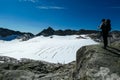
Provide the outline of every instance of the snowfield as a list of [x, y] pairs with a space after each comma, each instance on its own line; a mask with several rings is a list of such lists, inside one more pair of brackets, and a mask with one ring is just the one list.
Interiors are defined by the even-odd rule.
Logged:
[[51, 37], [44, 37], [42, 36], [36, 37], [27, 41], [14, 40], [10, 41], [4, 41], [0, 40], [0, 56], [6, 56], [13, 57], [18, 59], [23, 58], [27, 58], [37, 60], [41, 60], [53, 63], [68, 63], [75, 60], [76, 58], [76, 53], [79, 48], [86, 45], [97, 44], [99, 44], [88, 37], [84, 36], [86, 35], [80, 35], [83, 37], [78, 38], [76, 38], [80, 36], [79, 35], [65, 36], [57, 36], [55, 35]]

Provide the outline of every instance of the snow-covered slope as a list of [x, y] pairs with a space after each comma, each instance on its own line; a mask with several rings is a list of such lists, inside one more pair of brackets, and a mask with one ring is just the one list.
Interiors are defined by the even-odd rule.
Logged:
[[76, 51], [81, 47], [85, 45], [97, 44], [97, 43], [93, 41], [93, 40], [88, 37], [84, 37], [86, 36], [84, 35], [81, 36], [87, 39], [80, 38], [82, 37], [78, 38], [80, 37], [78, 35], [66, 36], [55, 36], [55, 35], [51, 37], [44, 37], [42, 36], [36, 37], [27, 41], [24, 41], [22, 42], [18, 40], [8, 41], [0, 41], [0, 55], [4, 56], [8, 56], [13, 57], [18, 59], [23, 58], [28, 58], [38, 60], [43, 60], [48, 62], [57, 63], [68, 63], [75, 60], [76, 56]]

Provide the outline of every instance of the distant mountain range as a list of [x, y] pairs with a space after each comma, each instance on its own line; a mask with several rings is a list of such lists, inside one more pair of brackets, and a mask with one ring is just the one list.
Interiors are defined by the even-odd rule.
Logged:
[[[5, 40], [9, 41], [17, 38], [20, 39], [24, 40], [23, 41], [27, 40], [36, 36], [41, 36], [42, 35], [47, 37], [48, 36], [57, 35], [61, 36], [70, 35], [75, 35], [90, 34], [96, 34], [97, 38], [100, 33], [100, 31], [94, 30], [84, 30], [86, 29], [74, 30], [69, 29], [63, 30], [54, 30], [53, 28], [49, 27], [47, 29], [43, 29], [42, 31], [35, 35], [31, 33], [29, 33], [17, 31], [12, 30], [4, 28], [0, 28], [0, 40]], [[112, 31], [111, 33], [114, 39], [115, 38], [120, 38], [120, 31]], [[93, 36], [95, 35], [90, 35], [90, 38], [92, 36], [93, 39], [95, 37]]]
[[83, 30], [85, 29], [75, 30], [68, 29], [64, 30], [54, 30], [53, 28], [49, 27], [46, 29], [45, 29], [36, 35], [37, 36], [43, 35], [44, 36], [57, 35], [63, 36], [68, 35], [76, 35], [85, 34], [98, 33], [98, 31], [94, 30]]

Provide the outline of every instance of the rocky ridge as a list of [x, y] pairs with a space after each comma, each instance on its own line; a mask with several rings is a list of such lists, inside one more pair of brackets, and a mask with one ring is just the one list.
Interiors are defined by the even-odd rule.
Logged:
[[41, 35], [46, 36], [57, 35], [61, 36], [70, 35], [78, 35], [85, 34], [98, 33], [98, 31], [94, 30], [86, 30], [82, 29], [78, 30], [73, 30], [69, 29], [63, 30], [54, 30], [53, 28], [49, 27], [46, 29], [45, 29], [36, 35], [36, 36], [40, 36]]
[[35, 36], [31, 33], [22, 32], [18, 31], [10, 30], [11, 29], [0, 28], [0, 39], [3, 40], [9, 41], [12, 40], [17, 39], [15, 38], [22, 39], [24, 41], [34, 37]]

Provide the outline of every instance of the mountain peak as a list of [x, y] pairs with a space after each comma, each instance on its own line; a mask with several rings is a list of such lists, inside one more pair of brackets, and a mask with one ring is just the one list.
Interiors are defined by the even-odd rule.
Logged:
[[39, 33], [38, 32], [37, 36], [41, 35], [46, 36], [54, 35], [55, 30], [53, 28], [49, 27], [46, 29], [45, 29]]
[[47, 29], [48, 30], [55, 30], [53, 28], [49, 26]]

